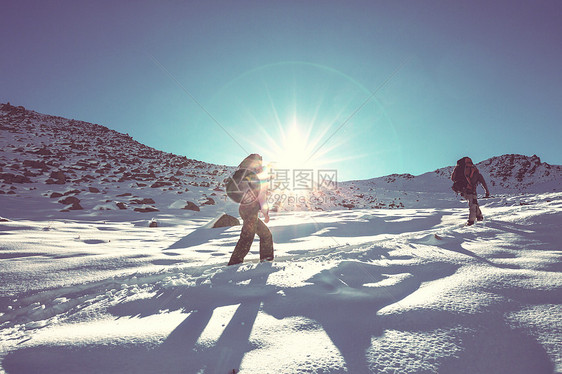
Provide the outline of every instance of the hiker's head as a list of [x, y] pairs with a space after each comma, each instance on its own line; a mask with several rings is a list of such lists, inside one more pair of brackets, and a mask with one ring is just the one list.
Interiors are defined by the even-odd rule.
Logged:
[[465, 164], [468, 165], [473, 165], [473, 163], [471, 159], [472, 158], [466, 157], [465, 158]]
[[239, 166], [240, 169], [246, 169], [259, 173], [263, 170], [262, 161], [262, 156], [258, 154], [251, 154], [242, 161]]

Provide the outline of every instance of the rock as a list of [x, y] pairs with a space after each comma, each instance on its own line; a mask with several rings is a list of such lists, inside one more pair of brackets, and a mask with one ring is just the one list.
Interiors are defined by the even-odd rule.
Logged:
[[194, 203], [190, 201], [186, 201], [187, 205], [183, 208], [181, 208], [187, 210], [200, 211], [200, 208]]
[[158, 181], [151, 185], [151, 188], [157, 188], [159, 187], [170, 186], [174, 184], [172, 182], [162, 181]]
[[123, 197], [132, 196], [132, 193], [125, 193], [117, 195], [117, 197]]
[[78, 203], [80, 202], [80, 200], [74, 196], [69, 196], [65, 198], [58, 201], [58, 202], [66, 205]]
[[37, 151], [33, 153], [35, 153], [41, 155], [47, 156], [48, 155], [52, 155], [52, 152], [50, 151], [46, 148], [42, 148]]
[[211, 228], [228, 227], [240, 225], [240, 223], [238, 219], [234, 217], [227, 214], [223, 214], [215, 223]]
[[0, 218], [0, 222], [9, 222], [9, 220], [5, 218], [1, 217]]
[[33, 160], [24, 160], [23, 162], [23, 166], [26, 167], [28, 167], [36, 169], [48, 170], [49, 168], [45, 161]]
[[126, 203], [121, 202], [117, 202], [116, 205], [120, 210], [126, 210], [127, 208], [125, 204]]
[[209, 197], [207, 197], [207, 201], [204, 202], [200, 205], [215, 205], [215, 200]]
[[155, 220], [151, 220], [149, 223], [149, 227], [154, 228], [154, 227], [158, 227], [158, 222]]
[[66, 196], [73, 194], [80, 194], [81, 192], [80, 190], [74, 189], [75, 190], [70, 190], [65, 192], [63, 195]]
[[48, 197], [53, 198], [59, 198], [65, 196], [61, 193], [57, 192], [54, 192]]
[[10, 173], [0, 173], [0, 180], [4, 180], [7, 183], [31, 183], [31, 181], [28, 177], [21, 175], [17, 175]]
[[146, 198], [142, 199], [134, 199], [130, 200], [130, 203], [133, 204], [155, 204], [155, 201], [151, 198]]
[[89, 187], [89, 192], [94, 193], [98, 193], [101, 191], [97, 188], [93, 187]]
[[154, 207], [145, 207], [143, 208], [135, 208], [134, 211], [144, 213], [151, 212], [155, 212], [160, 211]]
[[79, 202], [74, 202], [76, 203], [73, 203], [71, 207], [68, 209], [73, 210], [81, 210], [83, 209], [81, 205], [80, 206]]
[[51, 172], [50, 177], [46, 182], [46, 184], [65, 184], [66, 182], [67, 177], [66, 176], [61, 170], [57, 171]]

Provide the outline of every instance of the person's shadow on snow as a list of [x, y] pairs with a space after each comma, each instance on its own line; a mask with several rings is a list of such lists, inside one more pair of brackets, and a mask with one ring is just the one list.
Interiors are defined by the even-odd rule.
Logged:
[[307, 281], [310, 285], [298, 288], [284, 289], [285, 296], [276, 298], [264, 305], [264, 311], [279, 319], [295, 316], [304, 316], [319, 323], [343, 356], [348, 373], [371, 373], [367, 361], [367, 351], [371, 346], [372, 336], [381, 336], [384, 332], [376, 313], [383, 307], [397, 302], [418, 289], [421, 282], [450, 275], [457, 269], [453, 266], [445, 266], [437, 273], [435, 268], [420, 269], [416, 274], [408, 274], [408, 268], [401, 266], [386, 267], [354, 261], [343, 261], [336, 267], [322, 271]]
[[[344, 261], [335, 267], [322, 271], [307, 281], [305, 286], [296, 288], [284, 288], [284, 295], [279, 293], [280, 288], [266, 283], [269, 275], [278, 270], [269, 263], [263, 263], [250, 270], [239, 271], [234, 267], [216, 273], [210, 278], [202, 278], [202, 285], [166, 288], [152, 298], [126, 302], [110, 308], [109, 312], [118, 317], [145, 317], [167, 311], [182, 310], [190, 313], [169, 335], [161, 344], [152, 348], [136, 345], [91, 345], [84, 348], [68, 347], [35, 347], [13, 352], [5, 359], [4, 366], [8, 373], [23, 373], [37, 371], [45, 373], [57, 373], [74, 372], [78, 366], [81, 372], [117, 372], [166, 373], [187, 372], [226, 373], [239, 368], [245, 354], [251, 350], [250, 335], [260, 309], [279, 319], [301, 315], [319, 323], [341, 353], [348, 371], [354, 373], [369, 373], [366, 355], [373, 336], [379, 336], [384, 332], [376, 314], [380, 308], [398, 301], [418, 288], [421, 282], [451, 275], [457, 268], [451, 265], [431, 263], [424, 267], [417, 267], [415, 274], [410, 274], [412, 269], [402, 265], [380, 266], [354, 261]], [[203, 347], [197, 343], [209, 323], [216, 307], [241, 304], [213, 347]]]
[[[149, 347], [141, 345], [127, 344], [52, 347], [42, 346], [27, 348], [10, 353], [2, 363], [8, 374], [35, 372], [48, 373], [69, 373], [73, 372], [94, 373], [186, 373], [228, 373], [239, 369], [245, 354], [253, 349], [250, 339], [257, 315], [262, 311], [277, 318], [305, 317], [319, 324], [343, 356], [347, 372], [358, 374], [376, 372], [376, 368], [370, 367], [367, 359], [368, 351], [372, 346], [372, 338], [381, 336], [387, 328], [401, 329], [402, 321], [391, 321], [376, 314], [381, 308], [399, 301], [417, 290], [423, 282], [444, 278], [456, 272], [458, 266], [450, 263], [438, 262], [415, 264], [391, 264], [387, 266], [353, 260], [341, 262], [335, 267], [321, 271], [306, 281], [303, 287], [282, 288], [267, 284], [268, 277], [278, 269], [270, 263], [264, 263], [248, 269], [230, 267], [215, 273], [209, 278], [203, 276], [195, 286], [179, 286], [161, 290], [155, 297], [119, 304], [109, 310], [113, 315], [126, 317], [155, 315], [163, 311], [181, 310], [190, 313], [160, 344]], [[216, 308], [239, 304], [236, 312], [213, 346], [203, 346], [197, 342], [209, 324]], [[436, 328], [441, 327], [442, 321], [436, 318]], [[455, 358], [443, 367], [454, 366]], [[507, 363], [498, 356], [499, 365]], [[377, 258], [377, 252], [375, 247], [372, 254]], [[328, 368], [319, 368], [326, 371], [334, 372]], [[291, 357], [280, 357], [281, 361]]]

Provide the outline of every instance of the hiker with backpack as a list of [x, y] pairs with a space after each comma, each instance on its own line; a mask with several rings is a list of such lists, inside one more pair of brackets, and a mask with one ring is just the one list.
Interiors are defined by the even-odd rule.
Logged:
[[483, 215], [480, 209], [477, 198], [477, 194], [476, 187], [481, 183], [485, 191], [485, 197], [487, 198], [491, 196], [487, 185], [482, 175], [478, 170], [469, 157], [464, 157], [458, 160], [450, 180], [454, 181], [452, 188], [456, 193], [460, 193], [462, 197], [468, 201], [469, 213], [467, 224], [469, 226], [474, 224], [475, 220], [479, 221], [483, 221]]
[[[240, 237], [232, 254], [228, 265], [235, 265], [243, 262], [244, 258], [248, 253], [253, 242], [256, 233], [260, 239], [260, 261], [272, 261], [274, 257], [273, 242], [272, 234], [265, 224], [269, 222], [269, 210], [266, 201], [266, 191], [262, 187], [259, 178], [256, 176], [263, 171], [262, 158], [259, 154], [251, 154], [242, 161], [238, 167], [238, 170], [229, 178], [227, 178], [227, 193], [234, 200], [240, 203], [239, 210], [240, 215], [243, 221]], [[261, 211], [264, 217], [264, 221], [261, 221], [258, 216]], [[234, 194], [231, 192], [235, 190]]]

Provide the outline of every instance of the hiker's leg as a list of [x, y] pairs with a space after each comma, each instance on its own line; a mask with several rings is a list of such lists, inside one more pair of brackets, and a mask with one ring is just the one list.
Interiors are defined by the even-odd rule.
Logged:
[[476, 195], [474, 194], [467, 194], [467, 198], [469, 206], [469, 219], [467, 219], [471, 222], [475, 222], [477, 215], [478, 210], [479, 212], [479, 207]]
[[[470, 197], [470, 195], [465, 192], [463, 192], [462, 194], [461, 192], [461, 197], [466, 200], [468, 204], [467, 203], [469, 210], [469, 218], [470, 216], [470, 209], [471, 205], [470, 200], [471, 202]], [[470, 221], [470, 218], [469, 219]]]
[[257, 213], [254, 217], [254, 215], [249, 216], [244, 219], [239, 241], [238, 241], [229, 261], [228, 265], [232, 265], [237, 264], [243, 262], [244, 258], [248, 253], [254, 239], [256, 231], [257, 217]]
[[479, 206], [479, 204], [477, 205], [476, 214], [476, 218], [478, 221], [482, 221], [483, 219], [483, 215], [481, 210]]
[[256, 232], [260, 239], [260, 261], [269, 261], [273, 260], [274, 256], [273, 242], [272, 235], [265, 223], [264, 223], [258, 218], [257, 223]]

